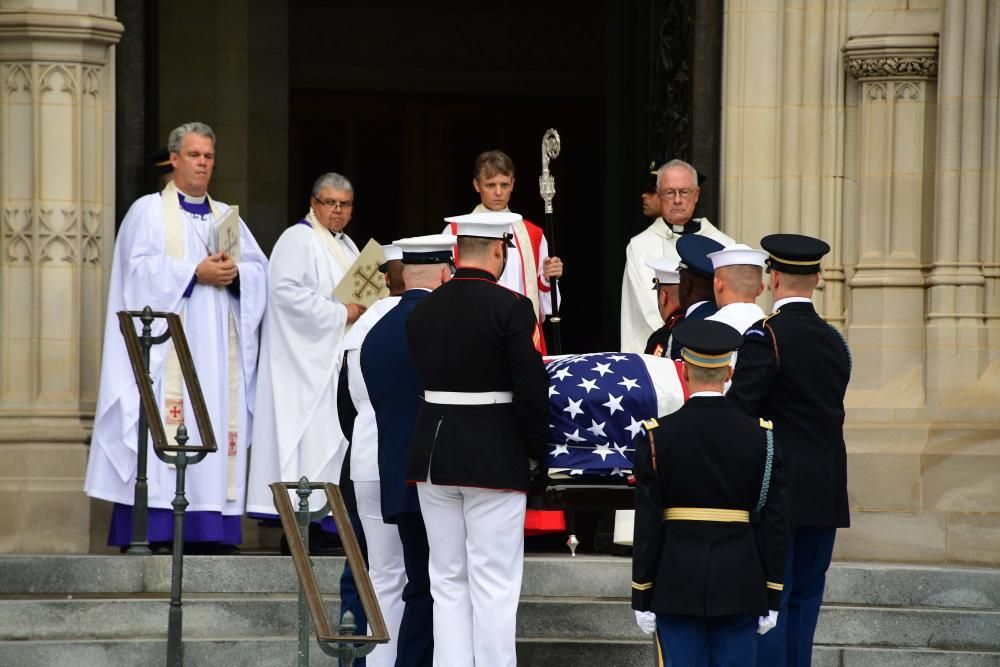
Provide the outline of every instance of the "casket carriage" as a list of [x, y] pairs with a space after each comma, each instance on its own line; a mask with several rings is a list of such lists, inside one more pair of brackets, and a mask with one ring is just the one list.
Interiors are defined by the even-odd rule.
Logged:
[[[675, 412], [686, 398], [679, 362], [641, 354], [610, 352], [546, 357], [546, 364], [549, 380], [549, 430], [548, 449], [543, 463], [547, 472], [529, 502], [529, 506], [549, 510], [598, 510], [631, 509], [633, 505], [633, 463], [636, 444], [646, 436], [642, 424], [645, 420]], [[546, 522], [544, 513], [529, 517], [529, 531], [531, 521]]]

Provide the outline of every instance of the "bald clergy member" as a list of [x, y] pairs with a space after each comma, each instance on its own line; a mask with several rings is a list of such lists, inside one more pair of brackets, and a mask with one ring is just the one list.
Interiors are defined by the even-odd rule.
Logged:
[[[366, 309], [357, 303], [340, 303], [332, 293], [360, 252], [344, 231], [353, 212], [354, 192], [350, 181], [340, 174], [328, 173], [315, 179], [306, 216], [285, 230], [274, 246], [271, 262], [268, 306], [263, 328], [253, 454], [251, 458], [247, 513], [258, 516], [276, 515], [269, 484], [278, 481], [295, 481], [304, 476], [315, 482], [339, 482], [347, 444], [339, 423], [336, 400], [341, 346], [346, 330]], [[313, 510], [318, 510], [325, 502], [320, 493], [312, 495]]]
[[[192, 121], [174, 129], [167, 140], [174, 176], [161, 193], [143, 196], [127, 212], [116, 241], [109, 289], [100, 387], [85, 486], [88, 495], [115, 503], [109, 544], [123, 546], [131, 542], [131, 516], [136, 472], [139, 397], [116, 315], [117, 311], [150, 308], [180, 314], [219, 449], [187, 472], [187, 497], [190, 503], [185, 520], [185, 541], [231, 545], [241, 542], [240, 521], [244, 506], [247, 453], [251, 432], [258, 345], [258, 329], [265, 310], [267, 261], [245, 223], [239, 220], [239, 259], [214, 249], [212, 228], [230, 207], [207, 196], [216, 158], [215, 132], [205, 124]], [[172, 438], [179, 424], [186, 423], [193, 443], [200, 440], [172, 344], [162, 344], [150, 349], [150, 374], [168, 436]], [[172, 502], [175, 491], [175, 471], [150, 454], [148, 458], [149, 541], [169, 543], [173, 534]], [[154, 334], [162, 333], [164, 324], [160, 322]]]
[[414, 432], [406, 479], [416, 483], [430, 546], [430, 574], [434, 608], [435, 665], [485, 667], [514, 665], [516, 618], [522, 576], [526, 495], [530, 480], [529, 457], [541, 460], [545, 450], [548, 410], [548, 378], [532, 337], [537, 322], [529, 299], [496, 283], [503, 270], [510, 239], [510, 226], [520, 215], [490, 212], [448, 218], [458, 229], [458, 269], [452, 281], [427, 296], [411, 315], [406, 331], [413, 361], [425, 392]]
[[724, 246], [734, 243], [733, 239], [720, 231], [705, 218], [692, 218], [700, 194], [697, 171], [689, 164], [681, 160], [671, 160], [658, 169], [657, 190], [660, 206], [660, 216], [648, 228], [631, 239], [626, 250], [626, 262], [622, 287], [621, 326], [621, 351], [641, 353], [649, 336], [662, 325], [655, 296], [648, 287], [655, 274], [645, 263], [648, 259], [660, 257], [675, 261], [680, 260], [676, 247], [678, 239], [688, 235], [701, 235], [715, 240]]

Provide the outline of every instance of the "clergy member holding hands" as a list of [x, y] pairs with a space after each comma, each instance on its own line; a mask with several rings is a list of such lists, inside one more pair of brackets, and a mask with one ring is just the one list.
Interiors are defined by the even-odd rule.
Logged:
[[[350, 221], [354, 203], [354, 190], [347, 177], [327, 172], [315, 180], [306, 217], [287, 229], [276, 242], [271, 257], [268, 306], [263, 326], [253, 452], [250, 468], [247, 514], [270, 516], [276, 515], [269, 483], [299, 479], [303, 476], [314, 482], [339, 482], [347, 444], [338, 420], [336, 400], [341, 346], [347, 329], [366, 309], [360, 304], [338, 302], [332, 292], [359, 255], [358, 247], [343, 231]], [[310, 500], [317, 511], [326, 500], [318, 493]]]
[[[231, 207], [208, 197], [207, 191], [216, 160], [215, 132], [204, 123], [193, 122], [178, 126], [167, 139], [174, 176], [162, 192], [137, 199], [125, 216], [116, 241], [108, 298], [100, 388], [85, 486], [88, 495], [115, 503], [109, 540], [110, 545], [125, 546], [131, 541], [131, 519], [137, 463], [138, 393], [116, 314], [119, 310], [141, 310], [145, 307], [180, 314], [220, 451], [188, 469], [186, 493], [190, 504], [185, 518], [185, 542], [209, 543], [208, 552], [240, 544], [240, 522], [244, 506], [247, 453], [253, 426], [252, 416], [258, 347], [258, 329], [265, 311], [267, 260], [243, 220], [239, 221], [239, 259], [215, 250], [214, 227]], [[169, 438], [173, 437], [179, 424], [186, 423], [193, 442], [200, 440], [172, 344], [162, 344], [151, 348], [150, 375]], [[172, 503], [175, 491], [175, 472], [153, 455], [148, 456], [149, 542], [164, 546], [173, 539]], [[166, 324], [158, 322], [153, 335], [161, 334]]]

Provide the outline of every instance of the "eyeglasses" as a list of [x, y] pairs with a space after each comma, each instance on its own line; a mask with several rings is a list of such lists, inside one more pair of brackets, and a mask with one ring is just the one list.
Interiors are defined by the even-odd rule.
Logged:
[[656, 190], [659, 196], [664, 199], [673, 199], [679, 196], [680, 198], [685, 200], [690, 198], [698, 189], [667, 189], [665, 190]]
[[353, 201], [349, 200], [345, 200], [343, 201], [331, 199], [320, 200], [314, 196], [313, 199], [319, 204], [328, 208], [336, 208], [338, 207], [344, 210], [353, 208]]

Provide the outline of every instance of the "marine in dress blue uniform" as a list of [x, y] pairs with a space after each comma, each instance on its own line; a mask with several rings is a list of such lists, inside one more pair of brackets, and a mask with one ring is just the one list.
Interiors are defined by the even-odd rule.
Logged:
[[646, 265], [654, 270], [653, 288], [657, 293], [657, 302], [659, 311], [664, 322], [663, 326], [653, 332], [647, 341], [644, 353], [654, 356], [663, 357], [667, 356], [670, 336], [674, 327], [683, 320], [684, 314], [683, 310], [680, 306], [679, 293], [679, 286], [680, 278], [677, 264], [665, 258], [657, 258], [646, 261]]
[[540, 461], [546, 444], [548, 417], [548, 378], [533, 338], [537, 330], [533, 306], [527, 298], [495, 283], [502, 272], [508, 232], [516, 214], [490, 212], [452, 218], [459, 236], [458, 269], [452, 281], [430, 295], [414, 310], [406, 330], [414, 362], [425, 389], [407, 469], [407, 479], [416, 482], [430, 540], [430, 565], [434, 610], [435, 663], [444, 666], [506, 667], [516, 665], [516, 617], [522, 572], [526, 495], [530, 481], [529, 456]]
[[[432, 290], [450, 277], [451, 251], [456, 237], [449, 235], [434, 235], [394, 241], [402, 250], [404, 291], [398, 304], [371, 328], [361, 348], [361, 368], [375, 414], [378, 433], [378, 460], [383, 520], [398, 526], [407, 578], [403, 593], [404, 609], [396, 645], [396, 665], [400, 667], [412, 665], [430, 666], [434, 656], [433, 607], [428, 569], [429, 550], [426, 530], [415, 487], [406, 483], [405, 467], [424, 388], [415, 368], [406, 339], [406, 326], [416, 306], [428, 296]], [[409, 267], [423, 267], [419, 273]]]
[[632, 602], [641, 628], [651, 626], [650, 612], [655, 613], [656, 641], [662, 664], [690, 667], [754, 665], [756, 632], [770, 628], [782, 591], [788, 522], [785, 479], [780, 453], [775, 450], [769, 424], [747, 416], [728, 403], [722, 392], [724, 382], [731, 377], [730, 354], [742, 342], [739, 333], [726, 324], [710, 321], [684, 321], [674, 330], [675, 342], [681, 346], [685, 380], [693, 394], [679, 411], [645, 424], [649, 440], [637, 447]]
[[818, 315], [810, 299], [817, 282], [821, 259], [830, 247], [819, 239], [793, 234], [775, 234], [762, 238], [761, 247], [768, 252], [771, 289], [775, 300], [773, 314], [748, 328], [737, 360], [735, 378], [727, 397], [748, 415], [773, 421], [775, 441], [782, 452], [789, 481], [791, 531], [784, 589], [777, 628], [758, 642], [758, 664], [779, 667], [786, 665], [810, 666], [814, 633], [837, 528], [849, 526], [846, 451], [843, 435], [844, 397], [852, 368], [849, 350], [841, 334]]

